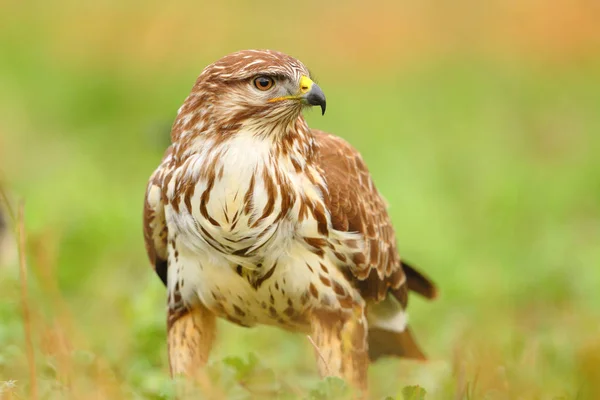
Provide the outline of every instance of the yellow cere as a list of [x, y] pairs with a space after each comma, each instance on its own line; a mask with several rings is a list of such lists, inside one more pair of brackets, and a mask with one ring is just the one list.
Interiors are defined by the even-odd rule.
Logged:
[[311, 79], [306, 76], [302, 76], [300, 80], [300, 92], [303, 94], [307, 93], [312, 88], [313, 82]]

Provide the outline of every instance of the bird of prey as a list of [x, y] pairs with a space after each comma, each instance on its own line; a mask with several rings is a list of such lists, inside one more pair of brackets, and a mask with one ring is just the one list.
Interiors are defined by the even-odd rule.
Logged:
[[171, 144], [148, 183], [144, 207], [144, 237], [150, 261], [167, 289], [167, 343], [171, 374], [193, 375], [206, 363], [215, 335], [215, 318], [220, 317], [242, 326], [265, 324], [310, 335], [316, 348], [318, 369], [322, 376], [338, 376], [365, 390], [368, 362], [386, 354], [421, 359], [425, 358], [408, 330], [406, 310], [409, 289], [431, 299], [437, 294], [431, 281], [399, 258], [394, 231], [386, 207], [359, 152], [338, 136], [309, 128], [301, 112], [308, 106], [319, 106], [325, 114], [326, 98], [320, 87], [312, 81], [309, 70], [295, 58], [272, 50], [247, 50], [227, 55], [204, 69], [178, 112], [171, 131]]

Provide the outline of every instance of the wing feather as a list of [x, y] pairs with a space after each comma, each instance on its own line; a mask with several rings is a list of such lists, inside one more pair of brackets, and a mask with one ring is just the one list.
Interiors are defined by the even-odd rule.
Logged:
[[328, 191], [323, 196], [329, 211], [333, 228], [338, 231], [361, 234], [363, 245], [357, 248], [346, 246], [351, 261], [346, 267], [346, 272], [365, 300], [383, 301], [389, 290], [406, 308], [408, 289], [412, 289], [431, 298], [436, 289], [429, 280], [412, 268], [405, 272], [397, 250], [396, 239], [385, 201], [377, 190], [367, 168], [358, 151], [341, 138], [320, 131], [312, 130], [319, 147], [318, 163], [325, 177]]
[[168, 258], [167, 249], [168, 232], [165, 219], [164, 202], [164, 197], [162, 191], [162, 178], [171, 155], [171, 147], [169, 147], [161, 164], [149, 179], [144, 201], [143, 224], [144, 237], [147, 254], [152, 265], [162, 282], [166, 285], [167, 281]]

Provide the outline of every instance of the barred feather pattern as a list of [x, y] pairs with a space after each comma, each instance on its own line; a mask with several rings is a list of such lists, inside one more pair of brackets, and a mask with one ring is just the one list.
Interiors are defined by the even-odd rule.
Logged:
[[[241, 325], [270, 324], [293, 330], [308, 331], [310, 313], [316, 309], [351, 314], [356, 305], [371, 309], [369, 323], [400, 331], [404, 330], [407, 286], [396, 247], [394, 233], [385, 206], [359, 153], [340, 138], [309, 128], [301, 113], [303, 105], [287, 102], [266, 103], [255, 96], [247, 80], [258, 74], [272, 75], [288, 82], [298, 82], [302, 75], [310, 76], [305, 66], [291, 57], [273, 51], [243, 51], [227, 56], [203, 71], [178, 114], [172, 130], [172, 144], [149, 181], [144, 208], [144, 233], [149, 257], [168, 288], [169, 306], [174, 309], [198, 301], [219, 316]], [[399, 300], [392, 314], [379, 311], [378, 304], [393, 303]]]

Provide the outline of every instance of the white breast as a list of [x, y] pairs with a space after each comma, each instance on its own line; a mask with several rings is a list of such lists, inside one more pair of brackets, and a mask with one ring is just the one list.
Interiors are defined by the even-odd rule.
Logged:
[[[188, 174], [192, 181], [197, 181], [190, 203], [190, 213], [183, 199], [180, 200], [179, 212], [167, 212], [169, 231], [175, 233], [186, 247], [200, 253], [211, 253], [215, 259], [222, 258], [228, 263], [239, 264], [251, 267], [258, 257], [240, 257], [236, 252], [245, 250], [250, 253], [259, 248], [265, 254], [272, 258], [285, 249], [285, 243], [292, 235], [290, 221], [273, 222], [281, 210], [281, 188], [275, 184], [274, 197], [269, 215], [261, 219], [270, 197], [265, 181], [265, 175], [275, 177], [273, 169], [277, 164], [273, 158], [271, 142], [248, 132], [240, 132], [229, 140], [217, 145], [206, 143], [203, 150], [192, 156], [182, 165], [180, 173]], [[175, 179], [169, 186], [169, 197], [175, 194]], [[213, 171], [213, 177], [207, 177], [201, 172], [208, 169]], [[203, 215], [203, 207], [208, 217]]]
[[[254, 180], [252, 198], [252, 214], [245, 217], [247, 218], [263, 209], [267, 201], [267, 197], [262, 176], [264, 169], [267, 168], [266, 162], [270, 160], [270, 150], [271, 144], [265, 140], [261, 140], [248, 133], [240, 133], [223, 145], [203, 162], [208, 163], [215, 163], [219, 172], [222, 167], [223, 174], [215, 180], [207, 207], [209, 214], [218, 221], [225, 230], [229, 231], [232, 225], [233, 218], [236, 213], [243, 214], [245, 196], [250, 188], [250, 183]], [[237, 224], [241, 227], [236, 226], [238, 233], [242, 231], [247, 224]]]

